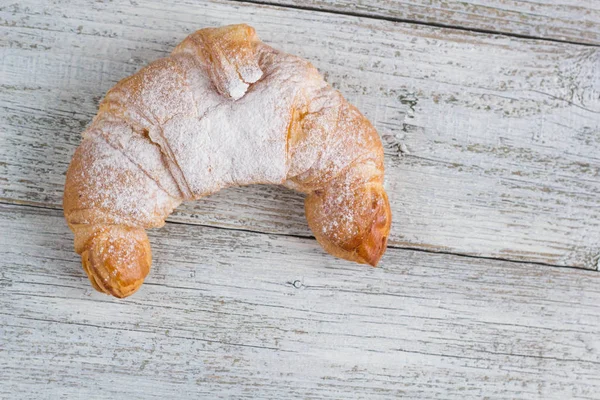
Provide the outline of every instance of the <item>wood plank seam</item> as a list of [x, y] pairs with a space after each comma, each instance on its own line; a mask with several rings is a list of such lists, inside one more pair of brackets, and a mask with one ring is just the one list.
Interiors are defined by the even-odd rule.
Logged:
[[[92, 324], [70, 321], [61, 321], [49, 319], [20, 316], [16, 316], [17, 318], [40, 322], [44, 322], [68, 325], [83, 326], [101, 329], [105, 329], [121, 331], [126, 331], [144, 333], [153, 333], [151, 331], [140, 329], [134, 329], [122, 327], [114, 327]], [[279, 352], [287, 352], [294, 353], [294, 351], [287, 350], [274, 347], [266, 346], [253, 345], [241, 343], [234, 343], [216, 340], [178, 335], [171, 335], [170, 337], [177, 339], [181, 339], [195, 341], [199, 341], [209, 343], [216, 343], [231, 346], [271, 350]], [[2, 312], [0, 312], [0, 315], [9, 316], [14, 316], [13, 314]], [[67, 299], [65, 297], [55, 296], [51, 298]], [[557, 361], [571, 361], [569, 360], [562, 360], [558, 359]], [[579, 362], [581, 360], [573, 360]], [[594, 363], [592, 360], [588, 362]]]
[[[40, 322], [46, 322], [54, 324], [79, 326], [120, 331], [125, 331], [150, 334], [154, 332], [149, 330], [125, 328], [126, 327], [112, 327], [86, 323], [39, 318], [35, 318], [22, 316], [18, 316], [8, 313], [0, 312], [0, 315], [11, 316], [21, 319]], [[596, 361], [536, 355], [532, 354], [531, 355], [525, 354], [479, 350], [484, 353], [496, 356], [502, 356], [542, 360], [547, 360], [571, 363], [585, 363], [593, 365], [600, 365], [600, 362]], [[169, 335], [170, 338], [194, 341], [219, 344], [236, 347], [241, 347], [275, 351], [289, 353], [299, 353], [295, 351], [268, 346], [264, 346], [230, 342], [180, 335]], [[412, 350], [404, 348], [396, 348], [392, 350], [396, 352], [457, 359], [481, 360], [481, 358], [469, 356], [455, 355], [428, 352]], [[71, 298], [66, 298], [58, 296], [53, 297], [54, 298], [69, 300]], [[347, 334], [348, 336], [361, 337], [355, 335]], [[4, 326], [16, 326], [8, 324]], [[378, 353], [381, 351], [371, 350]], [[46, 297], [44, 296], [35, 296], [38, 297]]]
[[[414, 251], [423, 253], [448, 255], [475, 259], [508, 262], [519, 264], [531, 264], [555, 268], [583, 270], [588, 271], [600, 271], [600, 255], [598, 258], [595, 269], [585, 268], [540, 262], [519, 260], [497, 257], [474, 255], [457, 252], [429, 250], [422, 248], [389, 244], [387, 248], [401, 250]], [[195, 226], [215, 229], [236, 232], [245, 232], [263, 235], [270, 235], [284, 237], [291, 237], [316, 241], [313, 235], [304, 235], [280, 232], [267, 232], [256, 230], [197, 223], [174, 221], [167, 219], [166, 223], [169, 224]], [[32, 204], [22, 201], [11, 199], [0, 198], [0, 205], [14, 205], [43, 210], [63, 210], [59, 207], [53, 207], [46, 205]], [[153, 230], [160, 231], [161, 227]]]
[[492, 35], [499, 35], [522, 39], [535, 40], [570, 44], [591, 47], [600, 47], [600, 44], [596, 44], [584, 42], [536, 36], [498, 30], [499, 31], [471, 27], [452, 25], [434, 22], [430, 22], [394, 17], [390, 16], [374, 15], [353, 11], [341, 11], [308, 6], [303, 6], [288, 4], [283, 4], [274, 2], [258, 0], [227, 0], [239, 3], [245, 3], [275, 7], [286, 8], [323, 13], [356, 17], [360, 18], [373, 19], [405, 24], [410, 24], [440, 28], [466, 31], [468, 32]]

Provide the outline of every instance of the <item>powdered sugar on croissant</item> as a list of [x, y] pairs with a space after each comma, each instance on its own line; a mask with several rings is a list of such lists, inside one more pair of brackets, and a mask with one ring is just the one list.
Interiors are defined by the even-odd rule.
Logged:
[[85, 132], [68, 171], [64, 199], [65, 216], [75, 235], [77, 252], [81, 254], [84, 267], [96, 289], [122, 298], [138, 289], [150, 268], [150, 249], [144, 229], [162, 226], [166, 217], [183, 201], [200, 198], [226, 187], [256, 183], [285, 185], [306, 194], [306, 216], [317, 240], [332, 254], [349, 260], [376, 265], [385, 249], [391, 221], [389, 205], [383, 186], [383, 150], [377, 133], [362, 114], [324, 81], [313, 66], [303, 59], [280, 52], [260, 42], [252, 28], [245, 24], [200, 30], [184, 40], [168, 58], [160, 59], [120, 82], [108, 92], [93, 123]]

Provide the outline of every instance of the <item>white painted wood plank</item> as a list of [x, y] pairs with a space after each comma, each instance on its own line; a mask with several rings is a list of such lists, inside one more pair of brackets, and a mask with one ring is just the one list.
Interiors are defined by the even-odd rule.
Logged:
[[[353, 102], [376, 124], [386, 146], [387, 187], [394, 213], [390, 245], [596, 269], [598, 265], [600, 226], [600, 49], [557, 43], [527, 40], [281, 8], [223, 2], [190, 3], [179, 1], [164, 7], [158, 0], [131, 5], [82, 1], [42, 7], [31, 1], [0, 8], [0, 72], [0, 197], [3, 201], [60, 207], [66, 168], [82, 131], [95, 114], [99, 100], [110, 87], [145, 64], [168, 53], [188, 33], [201, 27], [245, 21], [256, 26], [261, 38], [279, 48], [308, 58]], [[228, 190], [194, 204], [185, 205], [172, 217], [173, 221], [309, 236], [300, 195], [279, 188], [254, 187]]]
[[395, 249], [391, 249], [379, 269], [355, 265], [328, 257], [314, 240], [168, 223], [164, 229], [151, 232], [155, 266], [141, 290], [129, 299], [119, 300], [92, 291], [72, 247], [72, 238], [59, 211], [0, 204], [0, 397], [45, 398], [229, 398], [388, 399], [392, 398], [507, 399], [595, 399], [600, 388], [600, 340], [600, 274], [592, 271], [496, 261]]
[[[600, 45], [600, 3], [596, 0], [468, 0], [460, 1], [430, 0], [269, 0], [266, 3], [300, 7], [398, 20], [412, 21], [471, 29], [549, 39]], [[261, 4], [263, 0], [251, 0]]]

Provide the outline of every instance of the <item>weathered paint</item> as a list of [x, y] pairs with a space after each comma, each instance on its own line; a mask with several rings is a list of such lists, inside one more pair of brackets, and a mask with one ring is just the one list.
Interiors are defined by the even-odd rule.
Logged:
[[457, 399], [505, 398], [518, 399], [593, 399], [600, 390], [598, 370], [600, 363], [600, 276], [599, 272], [395, 249], [390, 249], [380, 268], [356, 265], [329, 257], [310, 239], [170, 223], [151, 234], [155, 265], [141, 291], [122, 301], [93, 291], [81, 268], [79, 258], [72, 250], [72, 234], [65, 225], [60, 211], [0, 204], [0, 398], [129, 398], [344, 399], [440, 398]]
[[[372, 120], [380, 132], [386, 148], [387, 188], [395, 215], [389, 245], [595, 269], [600, 255], [600, 157], [600, 49], [576, 45], [514, 38], [323, 13], [250, 4], [211, 1], [193, 5], [183, 2], [104, 3], [82, 1], [41, 6], [36, 1], [24, 1], [0, 8], [2, 27], [0, 54], [0, 123], [3, 127], [0, 139], [0, 200], [10, 203], [21, 203], [60, 208], [66, 167], [85, 127], [95, 115], [98, 102], [110, 87], [148, 62], [165, 55], [190, 32], [201, 27], [245, 21], [256, 26], [261, 38], [279, 48], [309, 58], [336, 86]], [[196, 203], [182, 206], [171, 221], [283, 234], [311, 236], [303, 216], [302, 196], [280, 188], [255, 186], [227, 190]]]

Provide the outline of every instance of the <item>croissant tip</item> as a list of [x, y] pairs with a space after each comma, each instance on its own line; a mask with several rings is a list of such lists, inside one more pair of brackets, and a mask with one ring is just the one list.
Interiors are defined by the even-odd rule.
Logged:
[[369, 261], [368, 264], [369, 265], [374, 268], [377, 268], [378, 266], [379, 260], [374, 260], [376, 261]]
[[83, 269], [87, 274], [92, 285], [98, 291], [119, 298], [125, 298], [135, 293], [141, 286], [150, 269], [151, 261], [151, 253], [147, 237], [143, 229], [134, 229], [121, 226], [99, 226], [91, 240], [87, 242], [85, 250], [81, 253]]
[[122, 299], [130, 296], [134, 294], [141, 286], [143, 282], [143, 281], [140, 282], [135, 284], [128, 287], [122, 288], [124, 287], [119, 287], [116, 291], [114, 287], [108, 294], [109, 294], [117, 298]]
[[389, 204], [386, 197], [385, 201], [378, 205], [378, 209], [370, 229], [357, 250], [357, 255], [367, 264], [376, 267], [387, 248], [387, 244], [391, 221], [389, 208]]
[[[375, 268], [377, 267], [382, 256], [386, 249], [386, 245], [382, 244], [378, 249], [366, 255], [363, 252], [363, 258], [366, 264], [370, 265], [371, 267]], [[384, 240], [385, 242], [385, 237]]]

